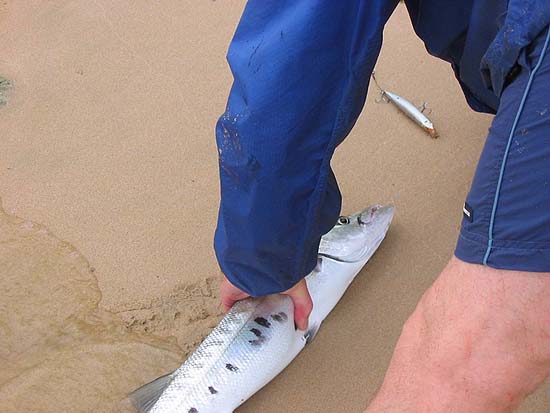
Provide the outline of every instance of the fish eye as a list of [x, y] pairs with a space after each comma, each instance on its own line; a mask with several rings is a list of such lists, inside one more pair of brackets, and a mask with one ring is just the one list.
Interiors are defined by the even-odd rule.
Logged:
[[338, 220], [338, 224], [342, 225], [346, 225], [350, 223], [350, 221], [349, 217], [344, 216], [340, 216]]

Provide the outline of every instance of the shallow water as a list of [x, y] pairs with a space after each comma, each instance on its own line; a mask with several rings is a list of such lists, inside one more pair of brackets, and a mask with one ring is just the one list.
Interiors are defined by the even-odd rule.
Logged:
[[120, 316], [97, 307], [101, 298], [93, 268], [82, 255], [69, 244], [57, 238], [43, 226], [6, 214], [0, 207], [0, 289], [2, 296], [0, 303], [0, 355], [2, 366], [0, 373], [0, 397], [3, 412], [40, 411], [119, 411], [130, 410], [125, 398], [127, 393], [142, 384], [178, 366], [184, 356], [184, 351], [171, 339], [142, 334]]

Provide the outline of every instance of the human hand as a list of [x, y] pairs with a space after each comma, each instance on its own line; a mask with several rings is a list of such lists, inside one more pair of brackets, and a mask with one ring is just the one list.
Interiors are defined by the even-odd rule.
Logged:
[[[294, 319], [296, 327], [304, 332], [308, 327], [308, 318], [313, 307], [313, 303], [304, 278], [301, 281], [288, 290], [281, 293], [289, 296], [292, 300], [294, 304]], [[235, 302], [245, 299], [251, 296], [235, 286], [224, 276], [223, 277], [220, 288], [221, 302], [224, 312], [228, 312]]]

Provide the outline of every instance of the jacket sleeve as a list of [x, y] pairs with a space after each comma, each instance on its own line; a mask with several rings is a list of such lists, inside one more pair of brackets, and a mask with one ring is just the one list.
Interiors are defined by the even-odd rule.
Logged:
[[370, 77], [381, 47], [383, 27], [396, 5], [396, 0], [371, 0], [346, 2], [299, 0], [250, 0], [246, 7], [229, 49], [228, 58], [234, 80], [225, 112], [218, 121], [216, 129], [221, 185], [221, 200], [214, 244], [220, 268], [234, 285], [254, 296], [259, 296], [288, 290], [315, 267], [320, 237], [334, 225], [340, 212], [341, 196], [329, 163], [336, 146], [347, 136], [363, 107]]

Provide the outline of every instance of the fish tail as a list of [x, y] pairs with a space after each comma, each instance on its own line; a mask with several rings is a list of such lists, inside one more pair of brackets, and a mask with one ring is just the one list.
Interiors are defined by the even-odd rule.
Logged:
[[145, 413], [150, 411], [171, 382], [174, 376], [174, 372], [172, 372], [153, 380], [153, 381], [142, 386], [130, 393], [128, 397], [137, 411], [141, 413]]

